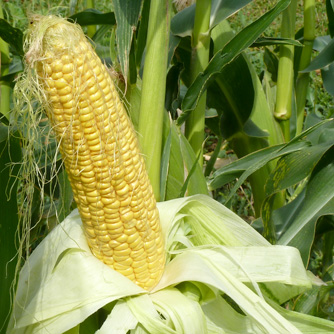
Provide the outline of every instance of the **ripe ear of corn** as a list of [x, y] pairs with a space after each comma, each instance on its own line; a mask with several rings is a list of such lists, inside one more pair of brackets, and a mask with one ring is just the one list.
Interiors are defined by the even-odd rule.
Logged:
[[84, 227], [87, 240], [93, 254], [112, 268], [121, 273], [143, 288], [149, 290], [155, 286], [160, 279], [164, 269], [165, 258], [164, 245], [156, 203], [146, 170], [143, 158], [140, 154], [136, 135], [118, 95], [116, 88], [107, 70], [78, 26], [61, 18], [51, 16], [45, 17], [38, 16], [32, 18], [29, 36], [29, 49], [26, 55], [27, 63], [36, 70], [38, 83], [44, 92], [46, 110], [57, 138], [62, 156]]

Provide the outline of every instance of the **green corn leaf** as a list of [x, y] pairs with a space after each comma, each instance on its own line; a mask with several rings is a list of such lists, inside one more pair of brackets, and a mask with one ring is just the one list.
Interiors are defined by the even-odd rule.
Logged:
[[125, 78], [126, 82], [129, 70], [129, 64], [130, 50], [133, 37], [134, 33], [134, 27], [137, 27], [138, 22], [141, 11], [142, 5], [142, 1], [120, 0], [114, 0], [113, 2], [115, 13], [116, 22], [117, 24], [116, 35], [118, 54], [119, 59], [123, 75]]
[[[314, 232], [306, 234], [305, 230], [314, 231], [316, 220], [323, 215], [334, 215], [334, 181], [333, 177], [334, 169], [334, 162], [333, 157], [334, 151], [333, 146], [322, 158], [317, 165], [311, 175], [310, 181], [308, 182], [302, 207], [297, 216], [287, 230], [278, 241], [281, 245], [292, 245], [300, 249], [305, 264], [308, 262], [311, 245], [313, 241]], [[305, 240], [305, 235], [309, 235], [312, 239], [312, 240]]]
[[[246, 5], [252, 1], [250, 0], [241, 0], [237, 1], [233, 0], [212, 0], [211, 8], [210, 21], [210, 29], [212, 29], [218, 24], [235, 13], [239, 10]], [[192, 30], [194, 25], [195, 11], [195, 4], [186, 8], [174, 16], [171, 22], [171, 30], [173, 34], [181, 37], [190, 36], [192, 35]]]
[[[3, 326], [6, 326], [11, 308], [11, 295], [13, 287], [12, 285], [14, 280], [17, 261], [17, 233], [18, 225], [17, 186], [18, 184], [16, 179], [19, 169], [19, 164], [21, 157], [21, 150], [19, 142], [16, 138], [8, 138], [8, 128], [1, 124], [1, 128], [6, 129], [7, 135], [6, 140], [0, 141], [0, 201], [1, 205], [0, 228], [0, 287], [1, 285], [0, 294], [0, 332], [2, 332]], [[11, 165], [16, 162], [16, 165]]]
[[310, 72], [315, 70], [324, 68], [330, 64], [334, 61], [334, 55], [333, 57], [334, 51], [334, 39], [332, 39], [327, 45], [319, 54], [316, 58], [313, 59], [308, 67], [302, 71], [300, 72], [303, 73]]
[[252, 45], [252, 47], [259, 47], [271, 45], [292, 45], [300, 47], [304, 46], [299, 42], [299, 41], [287, 38], [267, 37], [259, 37]]
[[[187, 195], [202, 194], [208, 194], [207, 186], [206, 181], [201, 168], [198, 163], [198, 159], [188, 141], [182, 133], [179, 133], [179, 141], [185, 167], [187, 171], [189, 178], [186, 179], [187, 185]], [[183, 191], [181, 187], [181, 195]]]
[[13, 27], [5, 20], [1, 18], [0, 19], [0, 37], [7, 43], [11, 45], [14, 49], [17, 55], [22, 56], [23, 56], [24, 52], [23, 51], [23, 34], [21, 30]]
[[81, 25], [81, 26], [96, 25], [115, 25], [116, 23], [115, 16], [113, 12], [105, 13], [103, 13], [95, 9], [87, 9], [83, 11], [75, 14], [69, 17], [68, 19], [73, 22], [73, 21]]
[[289, 4], [290, 0], [280, 0], [274, 8], [265, 14], [259, 19], [245, 28], [230, 41], [223, 49], [216, 53], [205, 70], [197, 76], [193, 84], [189, 88], [184, 98], [182, 105], [183, 114], [179, 117], [178, 122], [179, 125], [183, 123], [188, 116], [188, 115], [196, 106], [201, 95], [207, 87], [210, 81], [221, 72], [223, 68], [242, 52], [252, 44], [259, 36], [271, 23]]
[[[165, 117], [165, 128], [167, 120], [170, 127], [171, 141], [170, 154], [168, 164], [168, 172], [166, 181], [166, 185], [165, 200], [177, 198], [180, 193], [185, 177], [185, 173], [184, 162], [182, 153], [180, 145], [180, 141], [179, 137], [178, 130], [174, 123], [169, 121], [168, 117]], [[167, 162], [162, 162], [162, 167]], [[163, 181], [163, 176], [161, 176], [162, 183]], [[165, 159], [165, 156], [162, 157]]]

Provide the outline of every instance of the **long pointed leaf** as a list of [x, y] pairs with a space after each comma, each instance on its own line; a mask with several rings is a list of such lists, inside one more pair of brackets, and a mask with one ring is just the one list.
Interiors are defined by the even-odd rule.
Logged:
[[120, 0], [114, 0], [113, 3], [115, 12], [115, 16], [117, 24], [116, 34], [117, 38], [117, 43], [118, 55], [121, 66], [123, 76], [127, 79], [129, 68], [129, 62], [130, 50], [135, 27], [137, 26], [142, 5], [142, 1]]
[[259, 19], [245, 28], [228, 43], [221, 51], [216, 53], [205, 70], [197, 76], [193, 84], [189, 88], [184, 98], [182, 105], [183, 114], [179, 117], [178, 122], [179, 125], [183, 123], [188, 116], [188, 115], [196, 106], [200, 97], [205, 90], [212, 79], [221, 72], [222, 68], [230, 62], [243, 51], [251, 45], [271, 23], [289, 4], [291, 0], [281, 0], [274, 8], [265, 14]]
[[[0, 332], [2, 332], [2, 326], [6, 326], [11, 308], [11, 300], [12, 286], [15, 274], [15, 269], [17, 262], [17, 252], [16, 245], [17, 241], [18, 217], [17, 212], [18, 212], [16, 191], [17, 189], [17, 182], [15, 182], [15, 176], [18, 174], [19, 164], [12, 168], [11, 163], [19, 163], [21, 156], [21, 149], [18, 140], [12, 138], [9, 140], [0, 141], [0, 201], [1, 205], [0, 226], [0, 299]], [[1, 129], [3, 124], [0, 124]]]
[[[301, 231], [316, 220], [323, 215], [334, 214], [334, 162], [333, 158], [334, 154], [334, 148], [328, 151], [318, 164], [312, 174], [306, 190], [303, 206], [293, 223], [287, 231], [279, 240], [279, 244], [286, 245], [292, 245], [297, 247], [304, 243], [304, 235]], [[304, 254], [304, 259], [307, 263], [308, 254]]]

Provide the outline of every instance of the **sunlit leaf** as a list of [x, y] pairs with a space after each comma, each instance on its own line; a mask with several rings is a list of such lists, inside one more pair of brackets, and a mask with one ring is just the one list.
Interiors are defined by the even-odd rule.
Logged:
[[316, 58], [313, 59], [308, 67], [302, 71], [301, 70], [302, 73], [314, 71], [315, 70], [324, 68], [326, 66], [330, 65], [334, 60], [334, 39], [332, 39], [327, 45], [319, 54]]
[[121, 0], [114, 0], [113, 3], [115, 12], [115, 16], [117, 24], [116, 35], [118, 54], [119, 59], [123, 75], [126, 79], [128, 75], [129, 68], [129, 64], [130, 50], [135, 27], [137, 26], [142, 5], [141, 1]]
[[222, 70], [222, 69], [243, 51], [253, 43], [258, 37], [271, 23], [288, 5], [290, 1], [288, 0], [280, 0], [273, 9], [269, 11], [256, 21], [245, 28], [230, 41], [221, 51], [216, 53], [204, 71], [197, 76], [194, 82], [188, 90], [182, 104], [183, 113], [178, 120], [178, 124], [182, 124], [188, 116], [191, 111], [195, 108], [199, 99], [211, 80], [215, 78]]
[[[30, 331], [37, 333], [44, 331], [60, 333], [71, 329], [76, 330], [78, 324], [101, 308], [110, 312], [98, 333], [123, 333], [131, 330], [136, 334], [160, 332], [169, 333], [190, 332], [199, 327], [203, 333], [209, 328], [219, 326], [222, 330], [231, 326], [229, 319], [218, 321], [214, 316], [210, 318], [210, 308], [202, 308], [201, 300], [208, 302], [218, 299], [213, 305], [222, 306], [222, 310], [229, 308], [221, 299], [221, 292], [229, 296], [244, 313], [244, 323], [251, 328], [261, 328], [260, 334], [276, 331], [291, 333], [299, 333], [298, 329], [275, 310], [261, 295], [266, 295], [280, 303], [294, 296], [314, 284], [323, 284], [305, 271], [299, 253], [295, 248], [282, 246], [272, 246], [251, 227], [232, 212], [206, 195], [196, 196], [158, 203], [163, 232], [166, 236], [167, 265], [161, 280], [150, 294], [107, 266], [93, 256], [85, 238], [80, 217], [76, 210], [50, 233], [35, 250], [21, 272], [14, 310], [9, 327], [9, 333], [19, 333], [23, 331]], [[189, 244], [182, 242], [182, 236], [189, 240]], [[328, 327], [330, 322], [324, 322]]]
[[[212, 0], [211, 8], [210, 21], [210, 29], [214, 28], [219, 23], [235, 13], [239, 10], [246, 5], [252, 1], [250, 0], [241, 0], [237, 1], [233, 0]], [[192, 35], [192, 30], [194, 25], [195, 11], [195, 4], [186, 8], [174, 16], [171, 22], [171, 30], [173, 34], [181, 37], [190, 36]]]
[[314, 224], [319, 217], [323, 215], [334, 214], [334, 180], [332, 176], [334, 175], [334, 159], [333, 161], [334, 152], [333, 148], [328, 151], [316, 166], [307, 185], [302, 208], [287, 230], [278, 241], [281, 245], [292, 245], [300, 249], [305, 263], [309, 262], [308, 261], [311, 244], [306, 245], [305, 240], [306, 233], [302, 229], [308, 229], [308, 224], [313, 224], [310, 229], [314, 229]]

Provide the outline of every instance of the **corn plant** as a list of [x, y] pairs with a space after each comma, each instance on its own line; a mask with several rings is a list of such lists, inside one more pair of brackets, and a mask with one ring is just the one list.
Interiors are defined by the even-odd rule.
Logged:
[[[258, 215], [262, 214], [265, 235], [271, 240], [279, 232], [270, 221], [275, 218], [275, 227], [281, 227], [282, 239], [301, 238], [300, 229], [314, 226], [318, 217], [331, 213], [331, 185], [329, 181], [322, 194], [330, 195], [328, 200], [312, 203], [312, 192], [320, 190], [332, 169], [330, 136], [333, 122], [319, 123], [288, 143], [284, 143], [287, 126], [282, 124], [283, 132], [264, 100], [260, 85], [244, 51], [255, 43], [281, 43], [289, 48], [299, 44], [290, 35], [274, 41], [262, 41], [258, 38], [276, 17], [293, 13], [293, 7], [288, 0], [281, 0], [258, 20], [234, 36], [225, 20], [251, 1], [212, 1], [211, 6], [202, 1], [177, 13], [170, 1], [120, 1], [113, 1], [113, 11], [103, 13], [93, 9], [95, 3], [87, 2], [88, 10], [75, 14], [73, 1], [67, 13], [68, 20], [47, 14], [30, 17], [24, 48], [23, 71], [15, 84], [12, 111], [5, 108], [2, 133], [10, 132], [9, 140], [4, 140], [2, 160], [6, 173], [1, 173], [1, 181], [6, 183], [11, 200], [7, 207], [15, 218], [8, 218], [13, 236], [18, 223], [18, 278], [11, 304], [7, 332], [105, 333], [329, 333], [333, 331], [333, 322], [297, 312], [281, 306], [306, 291], [320, 290], [324, 283], [304, 268], [308, 252], [290, 246], [288, 241], [274, 246], [230, 210], [208, 196], [207, 183], [202, 171], [202, 151], [206, 108], [216, 108], [216, 120], [207, 119], [207, 123], [221, 138], [224, 132], [242, 159], [212, 174], [209, 179], [210, 190], [238, 176], [237, 188], [247, 177], [251, 177]], [[284, 212], [271, 210], [284, 202], [284, 190], [302, 180], [310, 172], [311, 177], [306, 189], [296, 199], [299, 205], [303, 200], [313, 211], [312, 224], [305, 224], [306, 213], [292, 213], [291, 224], [283, 222]], [[236, 89], [245, 92], [244, 80], [238, 85], [237, 77], [242, 72], [255, 91], [238, 104], [235, 99]], [[308, 154], [299, 176], [284, 167], [293, 166], [295, 155], [307, 149]], [[42, 224], [52, 230], [31, 254], [30, 247]], [[110, 49], [99, 44], [110, 30]], [[19, 40], [2, 34], [6, 41], [14, 45]], [[94, 45], [84, 35], [78, 24], [85, 28]], [[113, 70], [109, 73], [104, 63], [113, 63]], [[17, 193], [20, 223], [15, 212]], [[16, 255], [8, 253], [5, 265]], [[15, 184], [8, 172], [18, 176]], [[185, 121], [185, 134], [179, 126]], [[12, 154], [13, 147], [23, 154]], [[9, 316], [9, 310], [3, 309], [2, 314]], [[309, 233], [308, 246], [314, 240]], [[22, 36], [9, 26], [15, 36]], [[6, 278], [7, 288], [13, 282]], [[295, 233], [283, 233], [290, 228]], [[239, 113], [246, 106], [244, 115]]]

